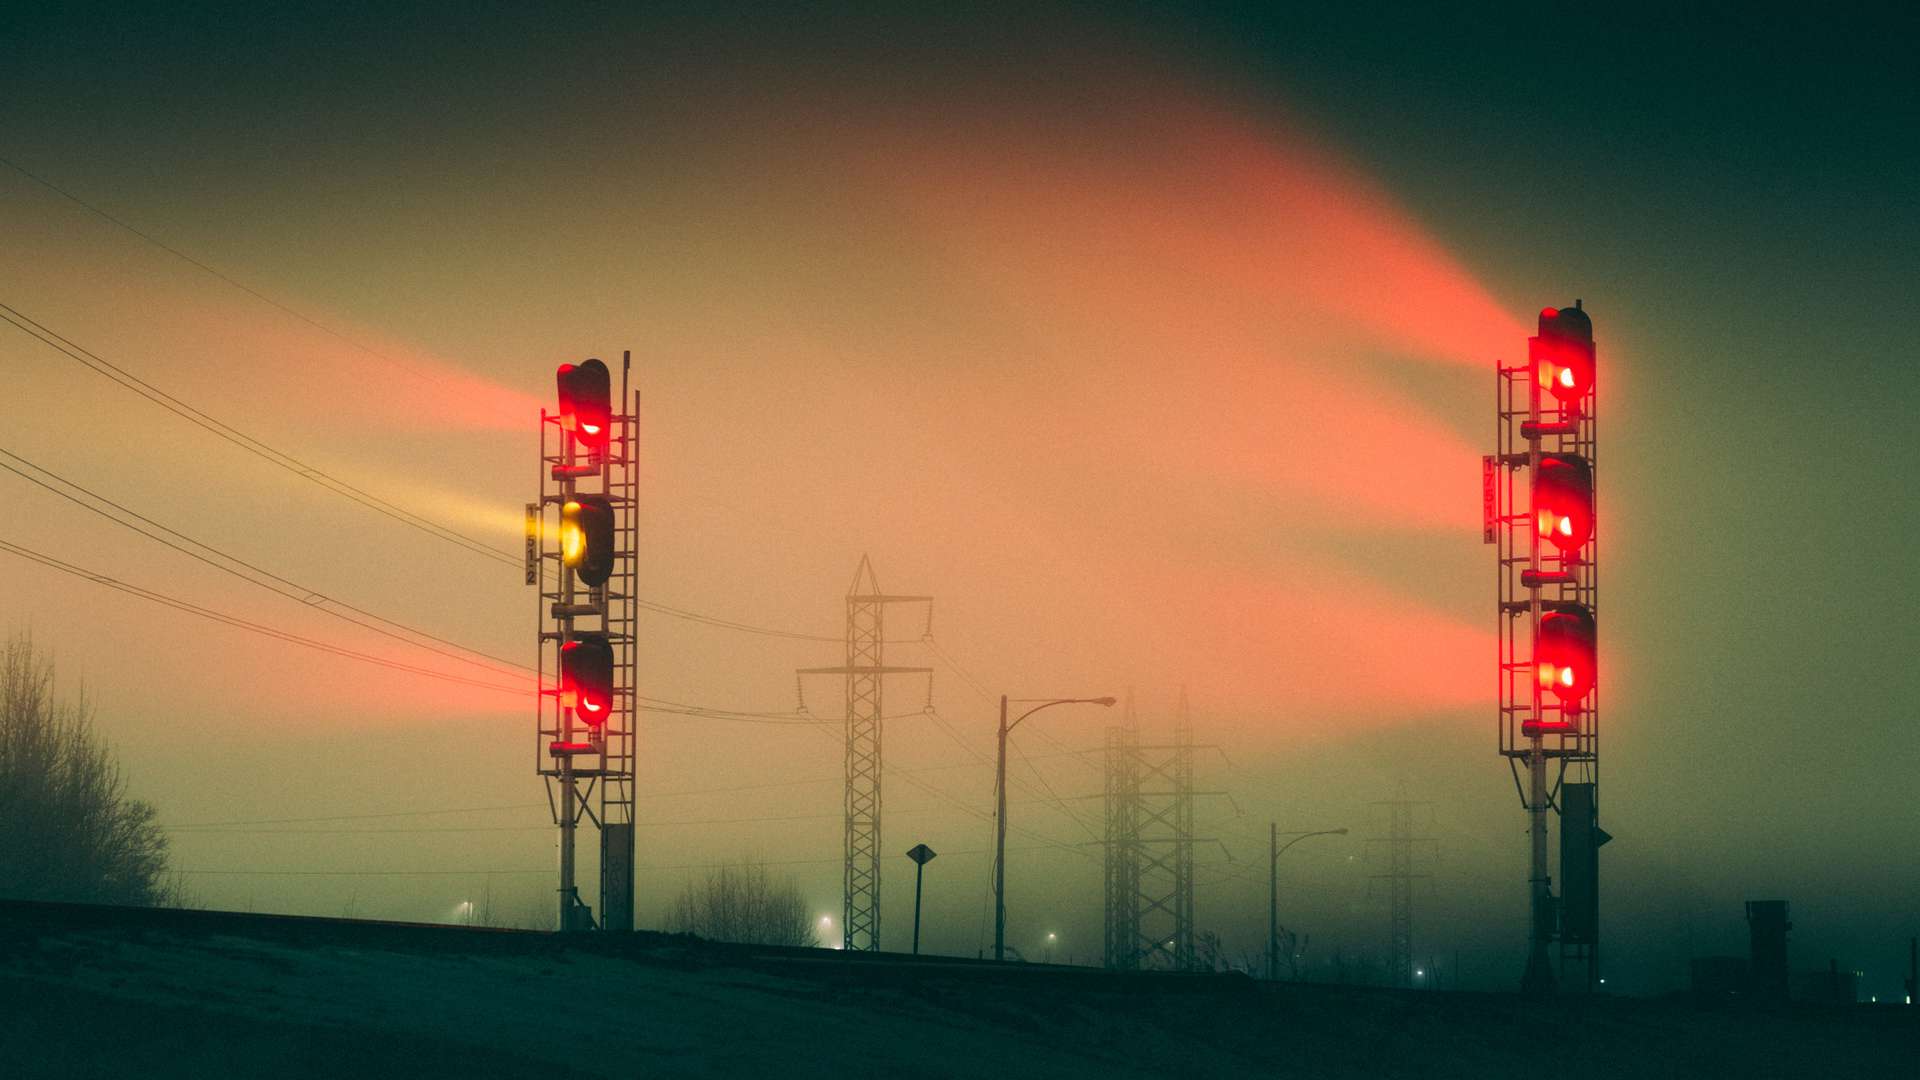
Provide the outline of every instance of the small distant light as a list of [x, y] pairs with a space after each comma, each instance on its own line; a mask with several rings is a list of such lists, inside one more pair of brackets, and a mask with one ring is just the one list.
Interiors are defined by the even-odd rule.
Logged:
[[1604, 986], [1607, 980], [1603, 977], [1599, 979], [1599, 983]]
[[830, 925], [832, 921], [830, 916], [822, 915], [819, 922], [823, 925]]
[[1049, 941], [1056, 940], [1057, 934], [1050, 932], [1047, 936]]
[[1424, 977], [1424, 969], [1417, 969], [1415, 973], [1415, 977]]

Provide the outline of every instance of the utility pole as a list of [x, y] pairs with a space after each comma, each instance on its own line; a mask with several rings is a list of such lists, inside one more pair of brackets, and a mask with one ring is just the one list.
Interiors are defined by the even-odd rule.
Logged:
[[1006, 786], [1006, 754], [1009, 731], [1008, 716], [1008, 696], [1003, 694], [1000, 699], [997, 730], [995, 838], [994, 869], [995, 923], [994, 935], [995, 961], [1004, 961], [1004, 939], [1005, 905], [1004, 901], [1005, 869], [1004, 863], [1007, 801]]
[[883, 594], [868, 558], [863, 554], [846, 598], [845, 664], [841, 666], [799, 669], [799, 675], [843, 675], [846, 692], [843, 905], [843, 947], [848, 950], [876, 951], [880, 948], [881, 794], [884, 675], [932, 672], [928, 667], [887, 666], [884, 662], [884, 612], [888, 604], [933, 602], [931, 596]]
[[1039, 701], [1009, 723], [1008, 716], [1009, 698], [1002, 694], [999, 712], [996, 769], [996, 836], [994, 856], [995, 934], [995, 961], [1004, 961], [1005, 897], [1005, 848], [1007, 799], [1006, 794], [1007, 739], [1012, 729], [1031, 715], [1048, 707], [1066, 704], [1095, 704], [1110, 708], [1117, 700], [1111, 697], [1059, 699], [1022, 699], [1021, 704]]
[[1283, 846], [1278, 844], [1277, 822], [1270, 822], [1270, 889], [1268, 955], [1268, 978], [1273, 981], [1278, 981], [1279, 941], [1279, 926], [1277, 916], [1278, 879], [1277, 870], [1280, 855], [1302, 840], [1317, 836], [1346, 835], [1349, 831], [1345, 828], [1291, 832], [1284, 834], [1292, 838]]
[[1277, 912], [1278, 882], [1277, 872], [1278, 864], [1278, 841], [1277, 822], [1270, 822], [1270, 833], [1269, 854], [1270, 858], [1269, 925], [1267, 956], [1267, 976], [1269, 981], [1278, 981], [1279, 942]]

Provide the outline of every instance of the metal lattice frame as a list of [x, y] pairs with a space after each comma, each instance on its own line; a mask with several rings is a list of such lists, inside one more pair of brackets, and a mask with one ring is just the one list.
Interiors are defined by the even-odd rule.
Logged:
[[1138, 891], [1139, 852], [1138, 811], [1138, 735], [1133, 723], [1131, 701], [1129, 697], [1127, 723], [1107, 728], [1105, 762], [1105, 906], [1104, 965], [1111, 970], [1132, 970], [1138, 967], [1140, 914]]
[[[556, 414], [541, 410], [539, 504], [529, 508], [530, 583], [538, 584], [538, 694], [535, 735], [536, 772], [544, 778], [554, 821], [562, 829], [560, 927], [568, 930], [592, 921], [573, 884], [574, 832], [583, 820], [599, 832], [599, 925], [607, 929], [632, 930], [634, 905], [633, 853], [637, 700], [636, 604], [637, 582], [639, 398], [627, 388], [627, 363], [623, 363], [620, 396], [625, 411], [614, 417], [606, 451], [582, 459]], [[603, 632], [614, 649], [614, 701], [592, 752], [555, 758], [548, 749], [555, 743], [571, 743], [582, 733], [558, 696], [559, 650], [578, 633]], [[615, 572], [605, 584], [584, 591], [560, 560], [558, 507], [578, 494], [604, 494], [614, 511]]]
[[1413, 833], [1412, 822], [1413, 804], [1404, 800], [1387, 803], [1389, 810], [1389, 871], [1387, 875], [1390, 907], [1390, 938], [1388, 962], [1388, 977], [1392, 985], [1405, 987], [1413, 984]]
[[1199, 965], [1195, 927], [1194, 854], [1196, 844], [1218, 842], [1195, 836], [1195, 797], [1204, 793], [1194, 791], [1194, 754], [1203, 747], [1194, 744], [1186, 691], [1182, 688], [1172, 744], [1141, 745], [1132, 695], [1128, 693], [1124, 723], [1108, 729], [1106, 745], [1105, 965], [1112, 970], [1195, 970]]
[[1195, 945], [1194, 850], [1195, 843], [1194, 790], [1194, 743], [1186, 689], [1182, 686], [1176, 720], [1173, 756], [1174, 794], [1173, 800], [1175, 833], [1173, 844], [1175, 867], [1174, 897], [1175, 919], [1174, 941], [1175, 945], [1174, 968], [1184, 971], [1198, 969], [1198, 960]]
[[1385, 881], [1389, 906], [1389, 944], [1386, 973], [1388, 985], [1407, 987], [1414, 985], [1414, 900], [1415, 880], [1432, 876], [1416, 873], [1416, 843], [1433, 844], [1433, 838], [1414, 836], [1414, 812], [1416, 807], [1430, 804], [1406, 800], [1403, 787], [1395, 799], [1373, 804], [1386, 809], [1387, 835], [1368, 838], [1368, 844], [1387, 844], [1387, 873], [1371, 875], [1372, 880]]
[[[1497, 453], [1487, 462], [1491, 475], [1492, 523], [1497, 552], [1499, 663], [1499, 752], [1508, 759], [1519, 786], [1522, 769], [1552, 763], [1553, 780], [1540, 806], [1529, 805], [1530, 828], [1544, 835], [1544, 812], [1557, 809], [1557, 792], [1564, 781], [1594, 783], [1597, 797], [1601, 691], [1597, 680], [1581, 713], [1568, 713], [1552, 694], [1543, 694], [1535, 673], [1534, 646], [1543, 612], [1565, 603], [1584, 604], [1598, 620], [1598, 527], [1577, 559], [1565, 557], [1552, 544], [1542, 545], [1534, 526], [1533, 488], [1541, 454], [1579, 454], [1593, 468], [1596, 522], [1600, 466], [1596, 451], [1598, 364], [1585, 408], [1576, 413], [1540, 391], [1531, 361], [1496, 368]], [[1597, 945], [1562, 945], [1562, 965], [1570, 961], [1585, 967], [1584, 981], [1590, 989], [1597, 978]], [[1569, 730], [1527, 735], [1523, 725], [1537, 720], [1552, 728], [1571, 720]], [[1570, 581], [1528, 585], [1523, 577], [1529, 574], [1570, 575]], [[1535, 909], [1551, 902], [1535, 885]], [[1523, 785], [1522, 804], [1532, 803]]]
[[799, 675], [844, 675], [846, 692], [845, 735], [844, 843], [842, 943], [846, 950], [873, 951], [880, 949], [880, 905], [882, 861], [883, 679], [888, 674], [930, 673], [931, 668], [887, 666], [884, 661], [884, 610], [891, 603], [931, 603], [932, 597], [882, 594], [869, 559], [863, 555], [846, 598], [845, 662], [844, 666], [800, 669]]
[[878, 950], [880, 937], [881, 825], [881, 789], [883, 692], [884, 602], [869, 562], [863, 557], [847, 599], [844, 830], [844, 895], [843, 914], [844, 948], [851, 950]]

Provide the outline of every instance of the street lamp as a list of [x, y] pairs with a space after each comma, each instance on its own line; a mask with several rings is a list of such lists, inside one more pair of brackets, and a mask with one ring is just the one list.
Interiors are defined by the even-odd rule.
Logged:
[[1066, 704], [1096, 704], [1106, 708], [1115, 705], [1117, 698], [1111, 697], [1068, 699], [1016, 699], [1016, 703], [1024, 704], [1037, 702], [1009, 724], [1008, 717], [1009, 697], [1002, 695], [1000, 702], [996, 780], [996, 839], [994, 869], [995, 917], [995, 959], [1002, 962], [1005, 953], [1004, 932], [1005, 915], [1004, 896], [1004, 862], [1007, 802], [1006, 793], [1006, 762], [1008, 733], [1027, 717], [1048, 707]]
[[1270, 981], [1278, 981], [1277, 868], [1279, 856], [1295, 844], [1309, 837], [1325, 835], [1347, 835], [1347, 828], [1289, 833], [1293, 838], [1284, 846], [1278, 845], [1277, 823], [1270, 823], [1270, 893], [1268, 963], [1268, 976]]

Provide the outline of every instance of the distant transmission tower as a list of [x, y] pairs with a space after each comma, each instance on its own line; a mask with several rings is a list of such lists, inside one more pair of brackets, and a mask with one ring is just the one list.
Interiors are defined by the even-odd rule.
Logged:
[[1107, 728], [1105, 755], [1105, 904], [1104, 966], [1111, 970], [1132, 970], [1138, 967], [1140, 930], [1139, 875], [1140, 866], [1138, 736], [1132, 696], [1129, 690], [1123, 723]]
[[1175, 969], [1184, 971], [1196, 969], [1194, 882], [1194, 744], [1186, 686], [1180, 688], [1173, 752], [1173, 786], [1175, 883]]
[[1191, 970], [1197, 966], [1194, 887], [1194, 837], [1193, 740], [1184, 687], [1171, 745], [1142, 745], [1130, 693], [1124, 725], [1108, 730], [1106, 797], [1106, 965], [1118, 970], [1154, 969]]
[[1427, 804], [1398, 799], [1374, 804], [1387, 807], [1388, 836], [1370, 838], [1369, 843], [1385, 843], [1388, 851], [1388, 872], [1372, 876], [1387, 883], [1390, 911], [1388, 978], [1390, 985], [1408, 988], [1414, 984], [1413, 943], [1414, 906], [1414, 880], [1430, 875], [1415, 874], [1415, 844], [1431, 840], [1414, 836], [1413, 819], [1414, 807]]
[[931, 668], [884, 665], [884, 609], [891, 603], [931, 603], [931, 596], [882, 594], [868, 557], [863, 555], [846, 598], [845, 662], [844, 666], [799, 669], [799, 675], [839, 674], [845, 677], [846, 699], [845, 753], [843, 947], [848, 950], [877, 951], [880, 947], [883, 679], [887, 674], [930, 673]]

